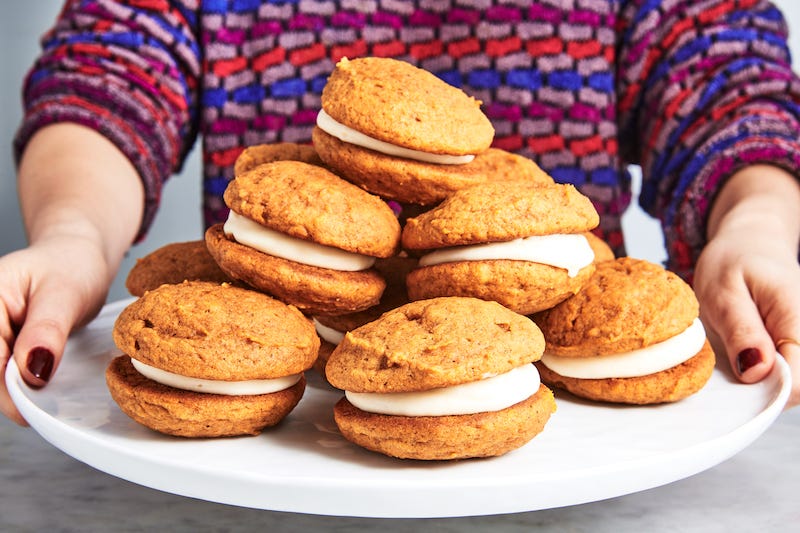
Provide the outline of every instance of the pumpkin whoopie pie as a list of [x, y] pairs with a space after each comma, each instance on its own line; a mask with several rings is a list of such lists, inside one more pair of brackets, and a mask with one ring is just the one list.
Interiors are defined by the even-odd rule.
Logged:
[[315, 149], [326, 164], [344, 178], [385, 199], [404, 203], [426, 205], [437, 203], [453, 191], [493, 175], [519, 173], [543, 178], [544, 173], [530, 160], [498, 149], [489, 150], [494, 134], [494, 128], [481, 109], [481, 102], [429, 72], [397, 59], [371, 57], [339, 61], [323, 89], [321, 107], [312, 136]]
[[209, 250], [222, 270], [231, 277], [295, 306], [307, 314], [342, 314], [366, 309], [378, 304], [386, 282], [372, 267], [375, 259], [394, 256], [398, 249], [400, 225], [392, 209], [381, 199], [344, 180], [322, 167], [298, 161], [276, 161], [259, 165], [235, 177], [226, 188], [224, 199], [230, 210], [229, 219], [206, 230], [206, 240]]
[[347, 333], [331, 355], [326, 366], [327, 379], [333, 386], [345, 391], [345, 396], [334, 406], [334, 419], [345, 438], [364, 448], [394, 457], [430, 460], [458, 459], [501, 455], [522, 446], [542, 431], [556, 407], [552, 392], [540, 382], [533, 362], [540, 357], [545, 343], [541, 333], [531, 320], [496, 303], [473, 298], [445, 297], [408, 303], [385, 313], [378, 319]]
[[189, 281], [173, 285], [166, 284], [147, 292], [124, 309], [117, 318], [113, 330], [113, 340], [123, 354], [113, 359], [106, 371], [106, 380], [113, 399], [126, 414], [139, 423], [161, 433], [185, 437], [214, 437], [256, 434], [282, 420], [298, 403], [305, 390], [304, 372], [313, 365], [319, 346], [319, 340], [310, 321], [296, 309], [259, 292], [230, 285], [199, 281]]
[[595, 272], [581, 291], [557, 305], [532, 317], [540, 327], [546, 339], [545, 355], [537, 364], [544, 382], [590, 400], [635, 404], [648, 404], [678, 401], [700, 390], [711, 376], [715, 362], [715, 357], [699, 318], [699, 304], [690, 286], [673, 273], [649, 261], [627, 257], [598, 263]]
[[402, 232], [402, 246], [414, 254], [421, 255], [418, 267], [407, 276], [409, 299], [414, 300], [443, 296], [467, 296], [496, 301], [517, 312], [526, 315], [552, 306], [578, 291], [594, 270], [594, 254], [584, 234], [598, 225], [599, 217], [590, 200], [571, 185], [559, 184], [541, 185], [527, 181], [487, 182], [457, 191], [436, 207], [408, 220]]

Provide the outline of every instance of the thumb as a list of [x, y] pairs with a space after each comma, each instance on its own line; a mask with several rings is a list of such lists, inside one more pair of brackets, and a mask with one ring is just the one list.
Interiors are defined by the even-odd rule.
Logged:
[[45, 386], [54, 375], [62, 358], [67, 339], [76, 321], [74, 295], [64, 288], [50, 282], [31, 294], [28, 304], [24, 323], [20, 329], [13, 347], [13, 355], [24, 381], [33, 387], [39, 388]]

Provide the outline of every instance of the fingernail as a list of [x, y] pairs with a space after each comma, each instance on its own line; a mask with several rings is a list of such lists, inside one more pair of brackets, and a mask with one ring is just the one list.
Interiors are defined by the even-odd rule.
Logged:
[[38, 347], [31, 350], [28, 356], [27, 367], [30, 373], [35, 377], [45, 382], [48, 382], [52, 373], [54, 365], [54, 355], [49, 349], [42, 347]]
[[761, 353], [757, 348], [748, 348], [741, 351], [737, 356], [736, 360], [738, 372], [740, 375], [745, 373], [749, 369], [763, 361]]

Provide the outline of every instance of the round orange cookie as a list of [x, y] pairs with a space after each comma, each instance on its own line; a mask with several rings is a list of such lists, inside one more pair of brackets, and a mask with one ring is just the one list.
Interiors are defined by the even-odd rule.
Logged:
[[531, 320], [496, 303], [473, 298], [446, 297], [409, 303], [386, 313], [374, 321], [348, 332], [330, 356], [326, 369], [327, 379], [333, 386], [346, 391], [346, 397], [339, 401], [334, 410], [335, 420], [345, 438], [367, 449], [395, 457], [432, 460], [501, 455], [526, 443], [541, 431], [556, 407], [551, 391], [535, 381], [527, 382], [532, 390], [523, 390], [523, 396], [509, 405], [502, 405], [492, 409], [473, 409], [468, 412], [435, 415], [397, 414], [361, 409], [351, 393], [366, 393], [380, 399], [397, 397], [395, 393], [426, 393], [437, 390], [437, 395], [454, 387], [487, 383], [526, 368], [535, 375], [535, 368], [527, 366], [540, 357], [544, 344], [540, 331]]
[[552, 184], [553, 180], [530, 159], [495, 148], [490, 148], [476, 155], [474, 161], [461, 165], [448, 165], [425, 162], [388, 155], [345, 142], [315, 127], [312, 134], [315, 148], [330, 167], [347, 180], [387, 200], [420, 205], [435, 205], [456, 191], [486, 181], [514, 179], [527, 179], [537, 183]]
[[534, 395], [525, 400], [498, 412], [485, 412], [467, 415], [406, 417], [400, 416], [389, 416], [365, 412], [355, 407], [344, 397], [334, 407], [335, 421], [345, 438], [367, 449], [393, 457], [426, 460], [446, 460], [498, 456], [525, 445], [541, 432], [555, 409], [555, 401], [551, 390], [542, 384]]
[[113, 359], [106, 372], [107, 385], [114, 400], [127, 415], [137, 422], [158, 432], [179, 437], [204, 438], [249, 435], [257, 435], [266, 428], [276, 425], [298, 404], [304, 393], [305, 377], [289, 388], [272, 394], [236, 396], [198, 393], [176, 389], [156, 382], [145, 377], [136, 370], [127, 356], [120, 356]]
[[234, 167], [234, 177], [242, 174], [262, 164], [284, 160], [299, 161], [320, 166], [324, 164], [316, 152], [313, 146], [295, 143], [285, 142], [284, 143], [264, 144], [250, 146], [244, 149], [241, 154], [237, 157]]
[[[546, 355], [537, 364], [544, 381], [552, 386], [562, 388], [584, 398], [622, 403], [645, 404], [677, 401], [700, 390], [710, 378], [715, 362], [714, 354], [698, 319], [699, 307], [692, 289], [676, 275], [660, 266], [644, 260], [629, 258], [621, 258], [598, 263], [594, 274], [580, 292], [557, 305], [532, 317], [541, 328], [547, 342]], [[594, 369], [590, 372], [583, 370], [590, 365]], [[607, 370], [613, 364], [615, 370]], [[661, 361], [675, 361], [668, 364]]]
[[391, 257], [397, 251], [400, 229], [395, 214], [384, 201], [347, 182], [324, 168], [297, 161], [277, 161], [261, 165], [236, 177], [228, 186], [224, 194], [225, 203], [233, 211], [263, 226], [301, 240], [305, 240], [351, 252], [376, 257]]
[[206, 240], [210, 250], [221, 267], [229, 276], [298, 308], [309, 315], [349, 313], [374, 306], [379, 302], [386, 285], [385, 281], [375, 269], [356, 272], [342, 271], [308, 265], [266, 254], [232, 240], [225, 235], [222, 224], [215, 224], [206, 231]]
[[147, 290], [151, 290], [163, 284], [175, 284], [187, 280], [201, 280], [222, 283], [231, 279], [222, 271], [209, 253], [204, 240], [171, 243], [157, 249], [143, 257], [138, 259], [126, 278], [126, 287], [133, 296], [142, 296]]
[[585, 379], [562, 376], [550, 370], [540, 360], [536, 365], [543, 381], [552, 387], [566, 390], [575, 395], [589, 400], [640, 405], [673, 402], [683, 399], [697, 392], [704, 387], [710, 377], [715, 365], [715, 356], [708, 342], [694, 357], [679, 365], [660, 372], [643, 376], [624, 378]]
[[[305, 385], [302, 373], [313, 365], [319, 348], [319, 341], [310, 321], [297, 310], [261, 293], [225, 284], [195, 281], [161, 286], [148, 292], [124, 309], [116, 320], [113, 331], [114, 342], [123, 353], [107, 368], [106, 377], [111, 395], [123, 411], [138, 422], [157, 431], [180, 436], [205, 437], [257, 433], [286, 416], [301, 398]], [[211, 387], [248, 385], [254, 380], [282, 380], [288, 376], [296, 376], [279, 389], [266, 393], [247, 392], [238, 396], [231, 392], [203, 393]], [[132, 363], [141, 364], [149, 377], [144, 377]]]
[[587, 357], [627, 352], [664, 341], [684, 331], [699, 316], [699, 304], [690, 286], [673, 273], [656, 264], [640, 259], [626, 257], [598, 264], [589, 282], [579, 293], [556, 306], [532, 317], [546, 335], [548, 353], [571, 357]]
[[[590, 200], [570, 185], [542, 185], [525, 181], [484, 182], [456, 192], [435, 208], [407, 221], [402, 234], [402, 245], [414, 253], [422, 254], [419, 267], [410, 273], [407, 279], [409, 297], [413, 300], [442, 296], [469, 296], [496, 301], [521, 314], [529, 314], [551, 307], [578, 291], [594, 270], [593, 252], [584, 235], [598, 224], [599, 218]], [[519, 248], [554, 239], [568, 240], [567, 247], [553, 248], [544, 255]], [[568, 252], [581, 258], [571, 270], [562, 265], [563, 255]], [[515, 249], [501, 248], [513, 244]]]

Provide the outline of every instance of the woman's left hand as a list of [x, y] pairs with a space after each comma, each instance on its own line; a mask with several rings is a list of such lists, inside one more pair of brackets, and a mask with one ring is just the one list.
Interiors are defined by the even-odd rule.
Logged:
[[792, 373], [792, 391], [787, 406], [800, 405], [800, 265], [798, 261], [798, 243], [800, 239], [800, 187], [794, 177], [780, 168], [768, 166], [746, 167], [731, 177], [717, 197], [709, 219], [708, 230], [709, 240], [695, 268], [694, 289], [700, 302], [701, 316], [718, 354], [726, 353], [734, 373], [742, 382], [753, 383], [764, 379], [772, 369], [777, 356], [783, 356], [790, 365]]

